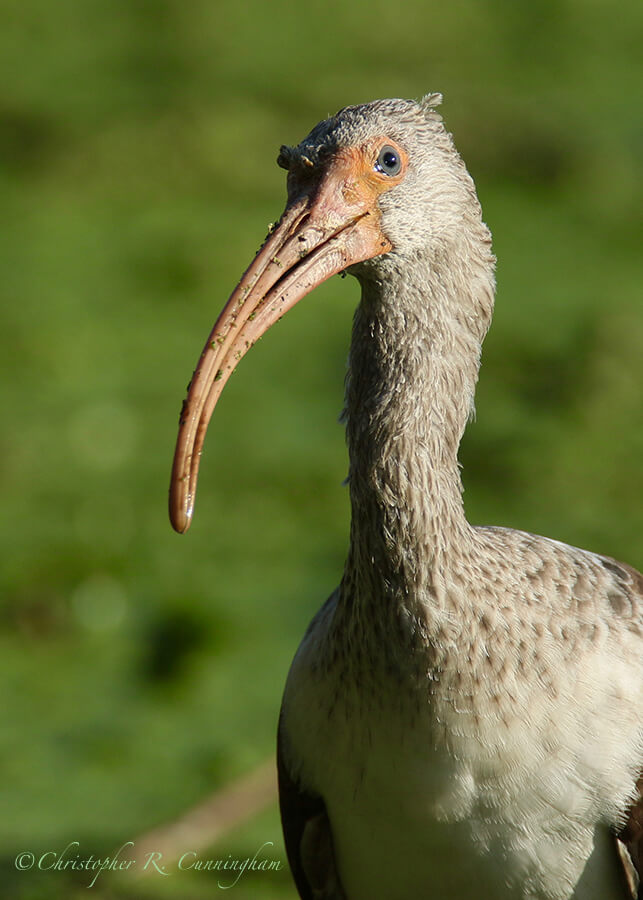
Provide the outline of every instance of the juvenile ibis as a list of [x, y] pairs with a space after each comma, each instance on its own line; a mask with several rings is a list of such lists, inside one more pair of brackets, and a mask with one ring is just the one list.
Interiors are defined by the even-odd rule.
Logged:
[[436, 109], [441, 97], [435, 93], [418, 102], [395, 99], [348, 107], [317, 125], [297, 147], [282, 146], [277, 163], [288, 171], [288, 199], [284, 213], [225, 305], [202, 351], [181, 415], [170, 497], [172, 525], [183, 533], [191, 521], [201, 450], [210, 416], [229, 375], [252, 344], [294, 304], [334, 273], [349, 272], [361, 283], [361, 300], [354, 318], [345, 408], [352, 513], [349, 551], [340, 585], [314, 618], [293, 661], [283, 701], [278, 740], [280, 803], [287, 852], [300, 897], [306, 900], [455, 900], [474, 897], [496, 900], [614, 900], [637, 896], [641, 865], [643, 735], [642, 731], [643, 577], [625, 564], [539, 536], [497, 527], [472, 527], [465, 518], [457, 450], [473, 404], [483, 338], [491, 321], [495, 286], [491, 241], [471, 179]]

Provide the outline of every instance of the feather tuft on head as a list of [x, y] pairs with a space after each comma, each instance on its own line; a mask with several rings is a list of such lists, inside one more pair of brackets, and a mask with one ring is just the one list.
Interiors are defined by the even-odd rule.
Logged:
[[435, 92], [424, 95], [419, 102], [420, 107], [426, 112], [434, 109], [442, 103], [443, 99], [443, 95], [438, 92]]

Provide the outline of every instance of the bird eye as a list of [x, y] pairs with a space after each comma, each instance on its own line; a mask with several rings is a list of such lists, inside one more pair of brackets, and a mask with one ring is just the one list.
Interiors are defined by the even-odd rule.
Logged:
[[401, 170], [401, 161], [399, 152], [393, 147], [389, 145], [385, 145], [380, 151], [375, 166], [376, 171], [378, 171], [389, 176], [397, 176]]

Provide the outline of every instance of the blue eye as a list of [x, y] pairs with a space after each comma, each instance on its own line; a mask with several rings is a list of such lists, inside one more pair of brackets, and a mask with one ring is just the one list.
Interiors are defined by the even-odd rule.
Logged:
[[401, 170], [401, 160], [399, 152], [395, 148], [390, 145], [384, 145], [381, 149], [375, 165], [375, 169], [380, 172], [389, 176], [397, 176]]

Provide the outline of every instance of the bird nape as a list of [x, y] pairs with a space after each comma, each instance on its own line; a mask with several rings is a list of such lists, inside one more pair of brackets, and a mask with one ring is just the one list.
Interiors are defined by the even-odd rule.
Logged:
[[395, 99], [348, 107], [317, 125], [298, 146], [282, 148], [277, 162], [288, 171], [288, 200], [284, 213], [229, 299], [206, 342], [181, 413], [170, 498], [172, 525], [183, 533], [192, 517], [199, 461], [208, 421], [229, 375], [252, 344], [294, 304], [334, 273], [348, 271], [362, 286], [353, 326], [345, 409], [352, 518], [348, 554], [341, 583], [314, 619], [296, 654], [287, 682], [279, 725], [278, 758], [282, 820], [287, 852], [299, 894], [305, 900], [398, 900], [467, 897], [608, 900], [637, 896], [641, 871], [643, 577], [625, 564], [528, 533], [494, 527], [472, 527], [465, 519], [457, 451], [472, 405], [482, 342], [491, 320], [495, 285], [491, 241], [471, 179], [436, 111], [441, 96], [432, 94], [417, 102]]

